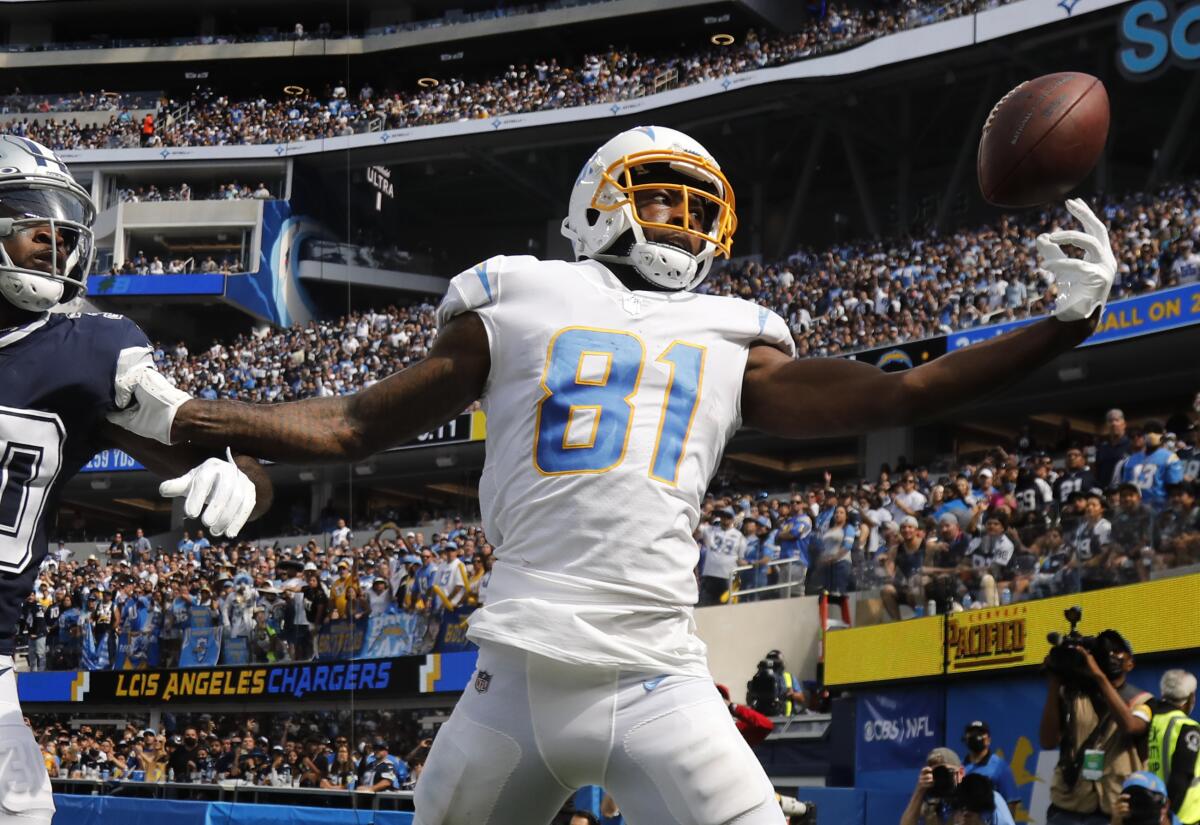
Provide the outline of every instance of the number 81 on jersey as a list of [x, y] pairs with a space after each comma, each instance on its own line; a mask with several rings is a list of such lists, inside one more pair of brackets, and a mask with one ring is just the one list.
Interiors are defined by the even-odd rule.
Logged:
[[[633, 399], [637, 395], [646, 356], [644, 342], [633, 333], [570, 326], [556, 333], [550, 343], [541, 385], [544, 394], [537, 406], [534, 452], [535, 467], [544, 475], [602, 473], [613, 469], [623, 462], [632, 425]], [[668, 385], [662, 404], [656, 440], [648, 471], [653, 479], [674, 486], [695, 413], [702, 382], [707, 348], [676, 339], [655, 360], [669, 367]]]

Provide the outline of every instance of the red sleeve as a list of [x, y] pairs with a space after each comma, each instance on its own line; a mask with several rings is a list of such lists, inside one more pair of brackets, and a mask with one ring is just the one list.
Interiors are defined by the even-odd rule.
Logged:
[[761, 743], [771, 732], [774, 726], [772, 721], [767, 717], [747, 706], [734, 703], [732, 710], [737, 728], [749, 745], [754, 746]]

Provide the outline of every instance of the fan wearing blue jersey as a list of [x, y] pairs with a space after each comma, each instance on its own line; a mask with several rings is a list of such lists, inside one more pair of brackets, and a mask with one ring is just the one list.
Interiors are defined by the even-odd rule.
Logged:
[[[1025, 375], [1091, 336], [1117, 271], [1106, 227], [1081, 200], [1066, 205], [1082, 227], [1039, 237], [1040, 263], [1061, 288], [1054, 316], [902, 372], [887, 373], [862, 362], [833, 358], [796, 359], [790, 330], [776, 313], [737, 298], [694, 293], [717, 257], [728, 257], [737, 223], [733, 187], [710, 152], [689, 136], [664, 127], [638, 127], [617, 135], [591, 155], [575, 181], [562, 230], [576, 250], [574, 262], [497, 255], [457, 275], [438, 311], [439, 334], [428, 358], [354, 395], [267, 406], [187, 399], [149, 369], [128, 376], [135, 403], [113, 417], [146, 437], [235, 448], [279, 462], [356, 460], [431, 430], [480, 398], [488, 415], [487, 453], [479, 491], [486, 532], [497, 548], [484, 603], [471, 617], [468, 637], [479, 644], [478, 672], [431, 749], [415, 798], [416, 825], [501, 825], [548, 822], [577, 787], [602, 784], [631, 825], [783, 825], [771, 783], [738, 732], [708, 673], [705, 647], [695, 632], [697, 529], [704, 494], [729, 439], [743, 425], [780, 437], [835, 437], [906, 425], [944, 413], [947, 397], [963, 404]], [[1085, 257], [1070, 258], [1060, 245], [1079, 246]]]
[[1158, 421], [1149, 421], [1143, 427], [1145, 447], [1129, 456], [1124, 462], [1121, 481], [1137, 486], [1145, 503], [1156, 512], [1161, 512], [1168, 504], [1167, 487], [1183, 481], [1185, 467], [1174, 451], [1167, 448], [1163, 443], [1164, 428]]
[[153, 369], [150, 343], [134, 323], [116, 314], [50, 313], [57, 305], [85, 294], [87, 274], [93, 259], [93, 223], [96, 211], [88, 193], [73, 180], [65, 164], [45, 147], [21, 137], [0, 134], [0, 737], [8, 749], [0, 765], [0, 824], [49, 825], [54, 812], [49, 779], [37, 745], [22, 718], [13, 670], [14, 634], [24, 604], [47, 548], [47, 523], [53, 516], [64, 485], [99, 450], [118, 446], [161, 475], [172, 479], [160, 488], [164, 494], [186, 496], [185, 513], [200, 517], [213, 533], [235, 535], [247, 519], [267, 508], [271, 497], [270, 481], [252, 458], [233, 459], [224, 447], [200, 449], [182, 445], [166, 448], [106, 421], [105, 414], [129, 402], [116, 385], [132, 369]]

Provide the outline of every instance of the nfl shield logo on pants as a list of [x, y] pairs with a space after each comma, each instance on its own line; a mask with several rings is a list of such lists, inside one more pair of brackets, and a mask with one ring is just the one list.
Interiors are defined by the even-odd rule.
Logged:
[[492, 676], [485, 671], [478, 671], [474, 683], [474, 687], [477, 692], [481, 694], [486, 693], [489, 687]]

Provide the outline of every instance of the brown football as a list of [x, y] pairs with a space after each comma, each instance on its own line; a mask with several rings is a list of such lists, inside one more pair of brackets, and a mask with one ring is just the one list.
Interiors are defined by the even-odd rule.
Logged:
[[1043, 76], [1022, 83], [1008, 93], [994, 106], [983, 128], [977, 156], [977, 173], [982, 196], [991, 204], [1006, 207], [1028, 207], [1060, 199], [1087, 177], [1099, 159], [1107, 138], [1110, 117], [1108, 95], [1101, 81], [1090, 75], [1077, 72], [1063, 72]]

